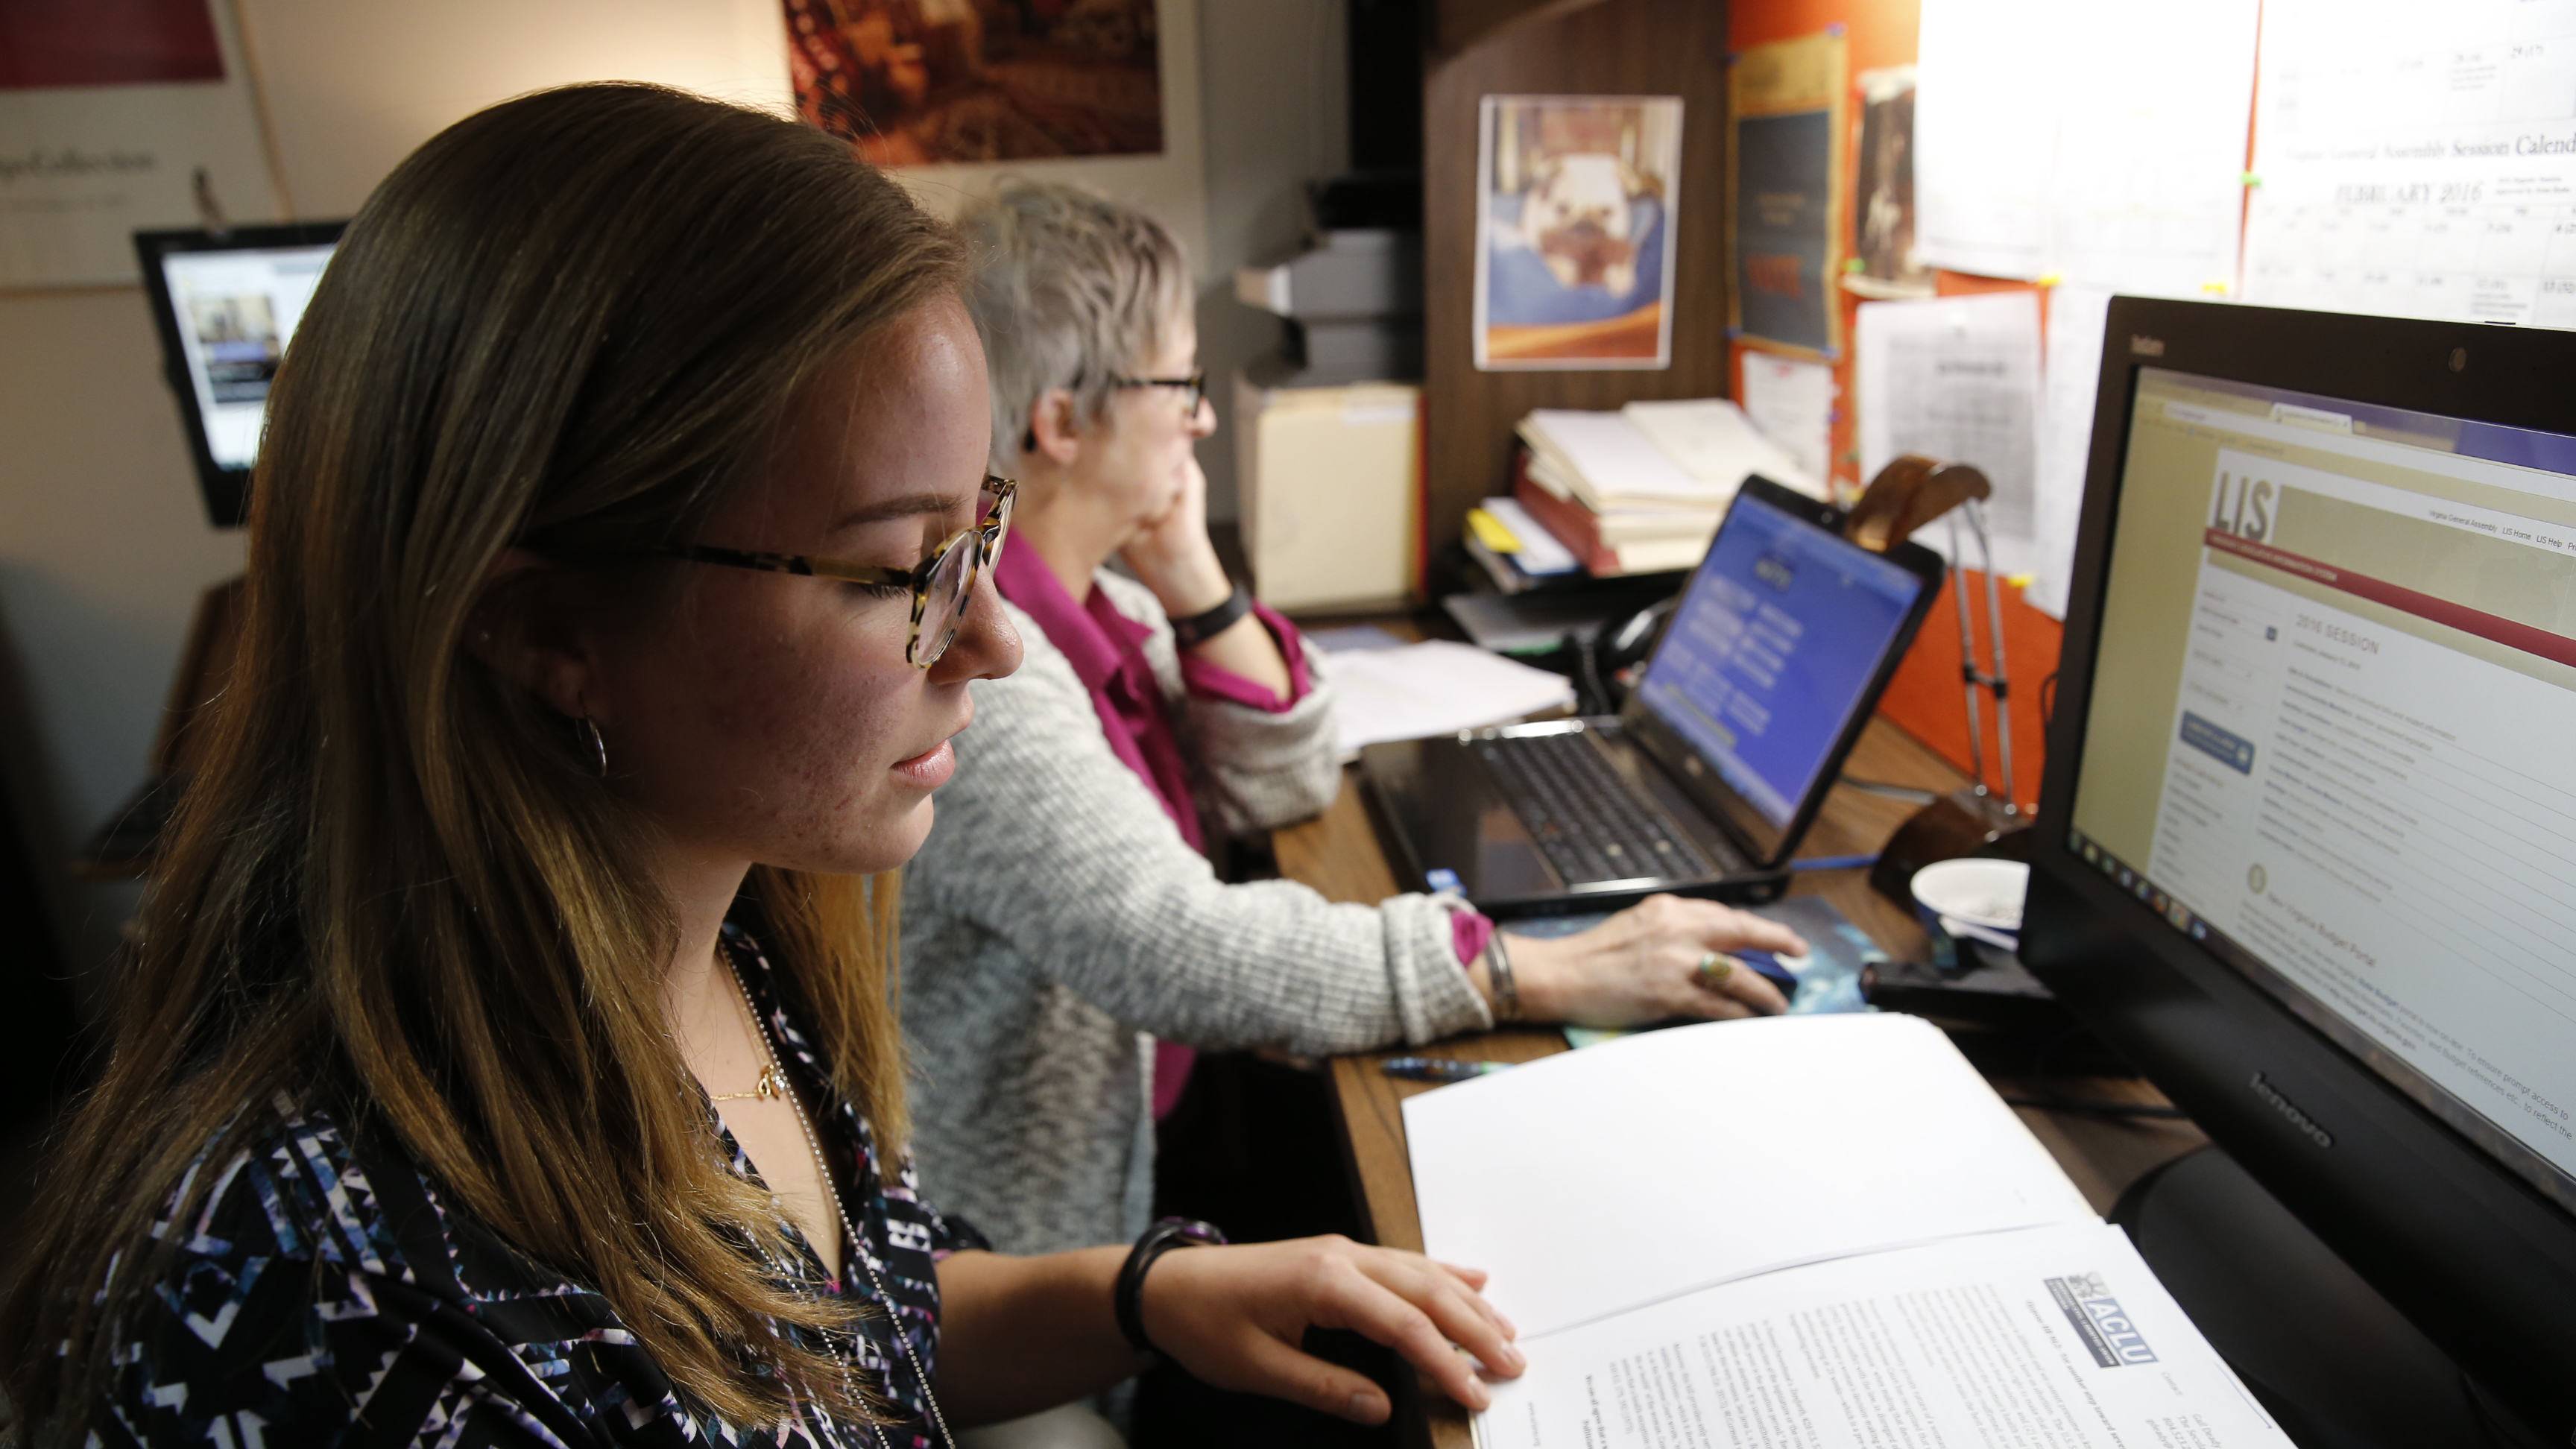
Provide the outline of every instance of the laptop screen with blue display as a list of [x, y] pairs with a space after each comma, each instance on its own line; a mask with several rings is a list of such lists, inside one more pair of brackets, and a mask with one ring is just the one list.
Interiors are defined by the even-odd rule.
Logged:
[[1642, 702], [1706, 760], [1727, 784], [1775, 826], [1788, 825], [1866, 693], [1924, 585], [1913, 573], [1824, 529], [1746, 494], [1738, 496], [1694, 578], [1638, 688]]

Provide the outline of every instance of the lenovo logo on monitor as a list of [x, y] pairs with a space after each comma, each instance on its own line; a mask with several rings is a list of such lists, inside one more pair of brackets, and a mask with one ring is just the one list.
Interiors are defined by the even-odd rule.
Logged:
[[2291, 1102], [2267, 1081], [2263, 1073], [2258, 1070], [2249, 1079], [2249, 1088], [2301, 1132], [2322, 1147], [2332, 1148], [2334, 1140], [2332, 1136]]

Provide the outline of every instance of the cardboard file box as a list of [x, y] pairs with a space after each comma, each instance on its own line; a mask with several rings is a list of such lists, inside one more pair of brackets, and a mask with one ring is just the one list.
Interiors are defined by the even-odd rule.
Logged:
[[1238, 373], [1235, 407], [1241, 535], [1257, 598], [1280, 610], [1355, 612], [1408, 605], [1420, 597], [1420, 388], [1409, 384], [1369, 383], [1321, 387], [1266, 386]]

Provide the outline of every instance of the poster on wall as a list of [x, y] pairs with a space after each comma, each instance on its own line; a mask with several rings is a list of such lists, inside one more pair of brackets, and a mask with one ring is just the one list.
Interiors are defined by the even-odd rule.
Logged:
[[1678, 97], [1496, 96], [1481, 99], [1474, 337], [1475, 365], [1485, 370], [1663, 369], [1670, 365], [1682, 102]]
[[1734, 207], [1734, 281], [1730, 302], [1729, 335], [1827, 361], [1840, 355], [1840, 313], [1834, 297], [1844, 228], [1843, 134], [1845, 46], [1839, 26], [1819, 34], [1750, 48], [1733, 58], [1729, 89], [1735, 144], [1728, 159]]
[[197, 225], [201, 193], [232, 221], [273, 220], [280, 206], [229, 0], [129, 0], [109, 7], [90, 0], [7, 0], [0, 12], [0, 225], [0, 288], [132, 284], [138, 277], [133, 231]]
[[887, 166], [1160, 154], [1165, 148], [1157, 0], [1039, 0], [1035, 3], [995, 4], [966, 0], [783, 0], [788, 29], [790, 74], [799, 113], [810, 123], [851, 140], [865, 159]]
[[1909, 65], [1867, 71], [1856, 79], [1863, 104], [1855, 181], [1856, 253], [1845, 265], [1843, 287], [1861, 296], [1881, 300], [1929, 297], [1935, 294], [1934, 274], [1917, 253], [1914, 179], [1914, 131], [1915, 67]]

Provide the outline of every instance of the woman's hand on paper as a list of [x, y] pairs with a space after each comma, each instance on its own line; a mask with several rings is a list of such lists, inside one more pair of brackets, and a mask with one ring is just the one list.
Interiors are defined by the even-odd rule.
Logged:
[[1526, 1017], [1614, 1028], [1679, 1017], [1721, 1019], [1780, 1013], [1788, 1005], [1774, 985], [1750, 968], [1729, 968], [1712, 987], [1698, 968], [1707, 956], [1751, 949], [1786, 955], [1804, 954], [1807, 943], [1788, 927], [1706, 900], [1658, 894], [1584, 932], [1554, 939], [1510, 936], [1506, 942]]
[[1338, 1235], [1272, 1243], [1184, 1249], [1156, 1259], [1142, 1287], [1140, 1311], [1147, 1338], [1159, 1351], [1211, 1386], [1283, 1398], [1360, 1424], [1381, 1424], [1392, 1411], [1385, 1392], [1364, 1375], [1313, 1357], [1298, 1347], [1308, 1327], [1350, 1330], [1395, 1349], [1458, 1402], [1477, 1411], [1491, 1403], [1476, 1366], [1498, 1377], [1517, 1377], [1525, 1367], [1510, 1324], [1479, 1295], [1487, 1275], [1411, 1253], [1360, 1245]]

